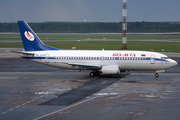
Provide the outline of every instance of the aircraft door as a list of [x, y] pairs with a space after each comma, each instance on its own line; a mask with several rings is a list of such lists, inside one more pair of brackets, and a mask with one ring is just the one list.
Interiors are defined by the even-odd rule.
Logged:
[[102, 55], [100, 59], [101, 61], [102, 63], [104, 61], [104, 57]]
[[150, 59], [150, 63], [153, 64], [155, 64], [155, 55], [151, 55]]
[[49, 63], [49, 54], [46, 54], [45, 57], [45, 63]]

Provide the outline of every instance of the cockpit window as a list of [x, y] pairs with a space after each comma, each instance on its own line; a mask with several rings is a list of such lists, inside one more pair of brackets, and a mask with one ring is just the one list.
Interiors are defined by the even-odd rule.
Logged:
[[168, 57], [162, 57], [160, 58], [165, 60], [166, 59], [171, 59]]

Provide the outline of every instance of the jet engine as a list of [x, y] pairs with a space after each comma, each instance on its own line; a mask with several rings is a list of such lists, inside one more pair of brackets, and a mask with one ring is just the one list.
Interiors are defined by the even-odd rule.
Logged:
[[120, 67], [117, 65], [110, 65], [108, 66], [102, 66], [102, 70], [101, 68], [102, 74], [120, 74]]

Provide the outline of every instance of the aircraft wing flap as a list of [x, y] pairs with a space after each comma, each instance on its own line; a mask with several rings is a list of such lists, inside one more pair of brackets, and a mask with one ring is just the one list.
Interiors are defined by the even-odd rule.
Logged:
[[101, 69], [103, 67], [100, 65], [96, 64], [92, 64], [78, 63], [66, 63], [69, 65], [77, 66], [81, 66], [85, 68], [90, 68], [97, 69]]

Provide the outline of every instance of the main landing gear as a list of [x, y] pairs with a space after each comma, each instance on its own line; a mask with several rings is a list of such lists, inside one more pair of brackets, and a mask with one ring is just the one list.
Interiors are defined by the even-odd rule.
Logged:
[[100, 73], [97, 71], [93, 71], [92, 73], [91, 71], [89, 75], [92, 77], [97, 76], [99, 76]]

